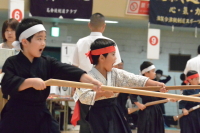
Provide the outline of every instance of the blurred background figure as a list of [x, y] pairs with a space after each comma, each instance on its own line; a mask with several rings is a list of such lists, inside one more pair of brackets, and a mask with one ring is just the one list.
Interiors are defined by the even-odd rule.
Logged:
[[120, 69], [124, 69], [124, 64], [123, 60], [120, 61], [122, 62], [114, 66], [116, 68]]
[[[2, 26], [2, 38], [3, 42], [1, 43], [0, 44], [0, 49], [4, 48], [5, 49], [13, 49], [12, 43], [16, 40], [16, 36], [15, 33], [17, 26], [19, 23], [16, 19], [10, 18], [12, 19], [9, 19], [5, 21], [4, 22]], [[0, 65], [0, 74], [2, 71], [2, 69]]]
[[13, 48], [12, 44], [16, 39], [15, 31], [16, 31], [17, 26], [19, 22], [15, 19], [12, 18], [7, 20], [3, 23], [2, 30], [2, 35], [3, 43], [0, 44], [0, 48], [6, 48], [11, 49]]
[[180, 76], [181, 81], [182, 81], [181, 85], [186, 85], [186, 83], [184, 83], [184, 82], [186, 78], [184, 73], [183, 72]]
[[[158, 81], [166, 84], [168, 82], [171, 80], [171, 76], [169, 75], [163, 75], [163, 71], [159, 69], [157, 70], [156, 71], [156, 76], [155, 81]], [[164, 78], [164, 79], [163, 80], [163, 78]]]
[[[171, 76], [170, 75], [166, 76], [168, 75], [163, 75], [163, 71], [159, 69], [157, 70], [156, 71], [156, 78], [153, 80], [161, 82], [166, 84], [168, 82], [171, 80]], [[163, 104], [159, 104], [159, 105], [161, 109], [163, 114], [165, 114], [165, 110], [164, 103]]]

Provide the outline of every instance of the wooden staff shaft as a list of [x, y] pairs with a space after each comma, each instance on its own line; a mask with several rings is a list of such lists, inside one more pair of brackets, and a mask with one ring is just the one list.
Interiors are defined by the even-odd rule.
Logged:
[[[200, 98], [188, 96], [184, 96], [180, 95], [171, 94], [156, 92], [147, 91], [134, 89], [119, 87], [106, 86], [102, 86], [101, 89], [107, 91], [111, 91], [119, 93], [127, 93], [132, 94], [143, 95], [157, 97], [165, 98], [180, 99], [188, 101], [196, 102], [200, 102]], [[93, 89], [94, 87], [94, 85], [92, 84], [76, 82], [70, 81], [59, 80], [53, 79], [52, 79], [45, 81], [45, 83], [48, 86], [58, 86], [71, 87], [84, 88]]]
[[[184, 116], [183, 112], [182, 114], [175, 116], [173, 116], [174, 121], [176, 121], [180, 119], [180, 118]], [[198, 105], [194, 107], [189, 109], [188, 113], [189, 111], [189, 113], [199, 108], [200, 108], [200, 105]]]
[[[149, 102], [144, 105], [147, 106], [145, 107], [150, 106], [162, 103], [168, 102], [168, 100], [166, 99], [162, 100], [160, 100], [152, 102]], [[134, 113], [134, 112], [139, 110], [139, 108], [135, 107], [137, 108], [129, 108], [128, 111], [129, 109], [129, 114]], [[196, 97], [200, 96], [200, 94], [193, 94], [195, 95], [191, 95], [189, 96]], [[176, 115], [175, 117], [177, 117]]]
[[[183, 90], [196, 89], [200, 89], [200, 85], [191, 85], [187, 86], [189, 85], [185, 85], [183, 86], [166, 86], [166, 89], [169, 90]], [[159, 91], [161, 87], [159, 86], [146, 86], [148, 87], [143, 88], [145, 87], [132, 87], [130, 88], [143, 90], [154, 91]], [[127, 87], [125, 88], [129, 88], [131, 87]]]
[[[160, 100], [152, 102], [149, 102], [143, 105], [147, 106], [146, 107], [158, 104], [168, 102], [168, 99], [163, 99], [165, 100]], [[129, 114], [134, 113], [134, 112], [139, 110], [139, 108], [135, 107], [137, 108], [129, 108], [128, 111], [129, 109]]]
[[200, 94], [196, 94], [192, 95], [189, 96], [198, 97], [200, 96]]

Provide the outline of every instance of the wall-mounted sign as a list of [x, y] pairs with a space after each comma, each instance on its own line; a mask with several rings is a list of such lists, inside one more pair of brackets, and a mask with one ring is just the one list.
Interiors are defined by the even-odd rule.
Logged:
[[131, 15], [149, 15], [149, 1], [145, 0], [128, 0], [126, 12], [126, 14]]
[[30, 0], [30, 15], [33, 16], [47, 17], [62, 18], [84, 18], [89, 19], [92, 14], [93, 0]]
[[150, 59], [159, 59], [160, 49], [160, 29], [148, 29], [148, 33], [147, 44], [147, 58]]
[[24, 0], [10, 0], [9, 3], [9, 18], [14, 18], [20, 22], [24, 17]]

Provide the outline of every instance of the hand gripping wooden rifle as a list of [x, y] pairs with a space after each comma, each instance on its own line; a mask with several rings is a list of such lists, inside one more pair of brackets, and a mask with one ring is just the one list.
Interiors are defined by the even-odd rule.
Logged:
[[[109, 86], [102, 85], [101, 89], [105, 91], [112, 91], [118, 93], [127, 93], [132, 94], [143, 95], [157, 97], [165, 98], [180, 99], [187, 101], [198, 102], [200, 102], [200, 98], [197, 97], [187, 96], [172, 94], [156, 92], [154, 92], [143, 90], [133, 89], [121, 87], [117, 87]], [[46, 81], [45, 82], [46, 86], [58, 86], [69, 87], [80, 88], [93, 89], [94, 87], [94, 85], [93, 84], [77, 82], [61, 80], [54, 79], [50, 79]]]
[[[161, 100], [145, 103], [147, 104], [144, 104], [146, 107], [159, 104], [169, 102], [169, 100], [167, 99], [163, 99], [165, 100]], [[128, 114], [134, 113], [135, 112], [139, 110], [140, 110], [140, 109], [136, 107], [137, 108], [128, 108]], [[200, 94], [194, 94], [196, 95], [191, 95], [189, 96], [195, 97], [199, 97], [200, 95]]]
[[[175, 116], [173, 116], [174, 121], [176, 121], [180, 119], [180, 118], [184, 116], [183, 112], [182, 114]], [[188, 113], [189, 111], [189, 113], [195, 110], [200, 108], [200, 105], [196, 105], [198, 106], [195, 106], [189, 109]]]
[[[158, 104], [167, 102], [170, 100], [166, 99], [163, 99], [165, 100], [160, 100], [152, 102], [149, 102], [143, 105], [147, 106], [146, 107]], [[133, 108], [128, 108], [128, 114], [130, 114], [135, 112], [139, 110], [141, 110], [137, 107]]]

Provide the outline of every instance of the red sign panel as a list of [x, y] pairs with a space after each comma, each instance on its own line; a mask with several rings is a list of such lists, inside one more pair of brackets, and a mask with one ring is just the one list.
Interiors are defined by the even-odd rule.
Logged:
[[12, 18], [14, 18], [20, 22], [22, 20], [23, 16], [22, 11], [20, 9], [16, 9], [12, 11]]
[[128, 3], [127, 7], [126, 14], [131, 15], [149, 15], [149, 1], [141, 0], [129, 0]]
[[150, 44], [154, 46], [158, 44], [158, 37], [154, 36], [151, 36], [149, 40]]

